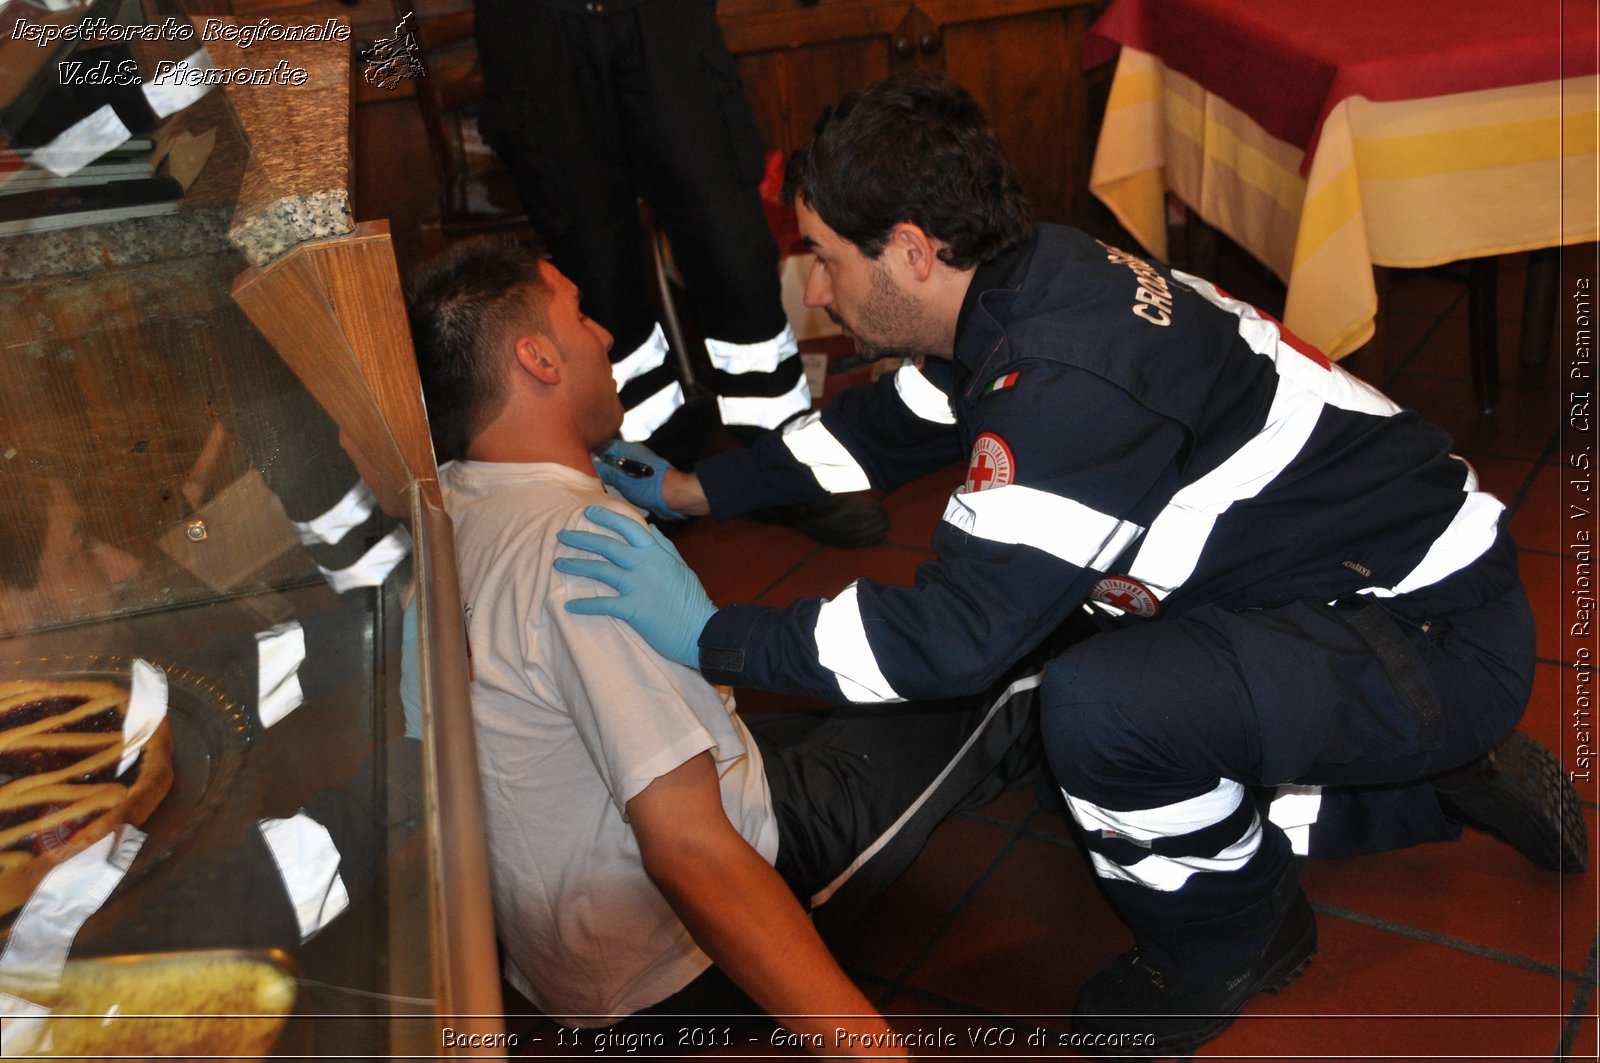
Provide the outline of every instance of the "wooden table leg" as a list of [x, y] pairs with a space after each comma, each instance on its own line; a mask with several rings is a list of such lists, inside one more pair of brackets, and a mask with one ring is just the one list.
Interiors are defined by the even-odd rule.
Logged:
[[1521, 365], [1532, 367], [1542, 366], [1548, 360], [1557, 308], [1562, 248], [1558, 246], [1529, 252], [1519, 348]]
[[1470, 332], [1469, 351], [1474, 397], [1482, 413], [1491, 413], [1498, 401], [1499, 383], [1497, 318], [1499, 261], [1496, 256], [1470, 260], [1469, 303]]
[[1387, 311], [1393, 274], [1391, 268], [1374, 265], [1372, 270], [1377, 299], [1377, 310], [1374, 317], [1374, 330], [1372, 336], [1358, 351], [1361, 356], [1359, 364], [1365, 367], [1365, 376], [1382, 390], [1389, 388], [1399, 367], [1397, 356], [1406, 353], [1393, 351], [1388, 341], [1389, 333]]
[[1183, 253], [1184, 264], [1182, 268], [1194, 275], [1215, 283], [1218, 266], [1218, 254], [1217, 231], [1194, 210], [1188, 208], [1183, 228]]

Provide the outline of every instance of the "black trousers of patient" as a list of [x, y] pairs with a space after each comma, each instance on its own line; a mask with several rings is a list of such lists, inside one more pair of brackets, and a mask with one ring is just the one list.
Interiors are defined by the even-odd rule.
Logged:
[[[881, 707], [844, 708], [831, 713], [777, 713], [749, 715], [746, 720], [762, 756], [781, 837], [775, 868], [808, 909], [824, 939], [836, 939], [911, 865], [936, 827], [952, 814], [985, 804], [1018, 784], [1031, 781], [1041, 758], [1035, 697], [1043, 671], [1033, 664], [1017, 667], [996, 690], [982, 697]], [[633, 1024], [671, 1016], [757, 1014], [761, 1011], [721, 971], [714, 967], [678, 993], [634, 1017]]]

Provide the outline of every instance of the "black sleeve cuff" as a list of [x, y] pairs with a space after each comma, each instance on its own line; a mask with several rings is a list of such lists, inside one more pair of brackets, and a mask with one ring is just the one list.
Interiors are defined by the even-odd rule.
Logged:
[[779, 611], [769, 607], [747, 604], [737, 604], [719, 608], [707, 622], [699, 638], [699, 671], [711, 683], [732, 686], [752, 686], [761, 684], [752, 681], [751, 669], [755, 664], [755, 650], [761, 633], [779, 616]]

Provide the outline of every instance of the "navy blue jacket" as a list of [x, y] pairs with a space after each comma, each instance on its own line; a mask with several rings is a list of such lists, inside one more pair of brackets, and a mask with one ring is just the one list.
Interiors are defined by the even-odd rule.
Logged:
[[1067, 227], [1040, 226], [1032, 241], [976, 271], [958, 322], [954, 359], [932, 358], [841, 396], [831, 406], [756, 447], [707, 459], [696, 468], [717, 517], [826, 491], [892, 488], [967, 457], [967, 481], [953, 493], [913, 588], [885, 586], [863, 577], [832, 599], [806, 599], [783, 609], [740, 604], [719, 609], [700, 637], [701, 669], [711, 681], [863, 702], [946, 697], [983, 690], [1084, 605], [1120, 624], [1159, 621], [1208, 603], [1237, 610], [1366, 594], [1416, 623], [1494, 598], [1516, 583], [1514, 547], [1499, 526], [1503, 508], [1450, 449], [1450, 437], [1309, 349], [1273, 320], [1200, 280], [1128, 255]]

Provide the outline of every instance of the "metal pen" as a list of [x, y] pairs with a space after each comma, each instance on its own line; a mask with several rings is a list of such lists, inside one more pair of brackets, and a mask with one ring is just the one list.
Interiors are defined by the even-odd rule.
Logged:
[[611, 454], [598, 454], [597, 459], [618, 469], [628, 476], [634, 478], [646, 478], [655, 476], [655, 470], [651, 465], [631, 459]]

